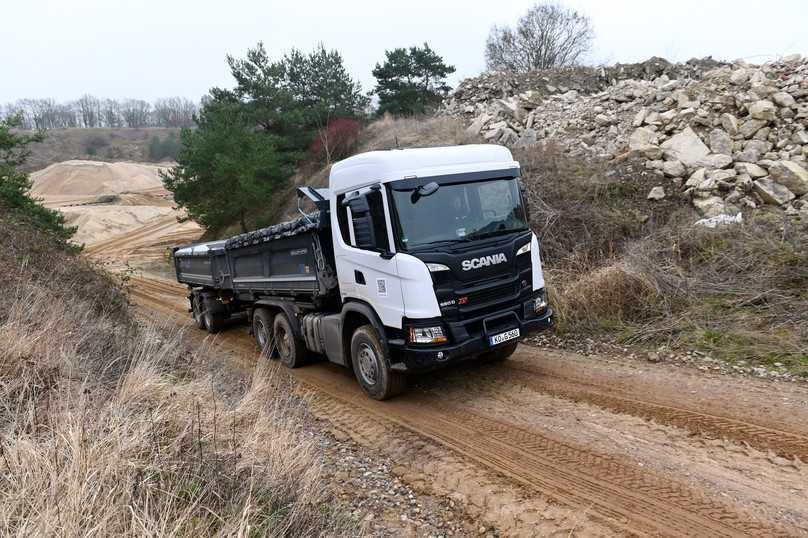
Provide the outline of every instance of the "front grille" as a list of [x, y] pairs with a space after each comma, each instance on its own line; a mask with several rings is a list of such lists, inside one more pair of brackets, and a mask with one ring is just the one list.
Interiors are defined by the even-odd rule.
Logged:
[[467, 297], [467, 302], [460, 307], [466, 307], [470, 309], [480, 307], [490, 303], [499, 302], [508, 299], [517, 292], [518, 282], [510, 282], [505, 284], [464, 294], [458, 292], [458, 301], [462, 300], [463, 297]]

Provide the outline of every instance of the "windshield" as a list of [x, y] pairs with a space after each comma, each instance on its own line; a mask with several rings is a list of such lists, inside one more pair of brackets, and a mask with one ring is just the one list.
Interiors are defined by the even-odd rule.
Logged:
[[407, 250], [434, 243], [464, 241], [526, 229], [527, 225], [516, 177], [463, 183], [445, 184], [429, 196], [419, 196], [415, 188], [403, 190], [392, 189], [392, 196], [398, 221], [399, 238], [402, 249]]

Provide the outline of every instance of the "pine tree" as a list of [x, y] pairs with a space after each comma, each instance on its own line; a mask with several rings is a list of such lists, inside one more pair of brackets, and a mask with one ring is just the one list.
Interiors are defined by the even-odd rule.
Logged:
[[386, 59], [383, 65], [377, 64], [372, 73], [378, 82], [374, 91], [379, 97], [378, 114], [390, 113], [405, 115], [423, 114], [437, 107], [451, 88], [445, 82], [446, 76], [455, 72], [455, 68], [444, 63], [443, 58], [431, 49], [425, 42], [423, 47], [398, 48], [391, 51], [385, 51]]

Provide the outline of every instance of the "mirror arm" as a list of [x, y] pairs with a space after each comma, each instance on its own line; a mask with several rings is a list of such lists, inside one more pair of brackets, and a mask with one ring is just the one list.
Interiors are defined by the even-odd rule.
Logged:
[[394, 257], [396, 253], [389, 251], [382, 251], [384, 252], [380, 252], [380, 257], [385, 260], [389, 260], [393, 258]]

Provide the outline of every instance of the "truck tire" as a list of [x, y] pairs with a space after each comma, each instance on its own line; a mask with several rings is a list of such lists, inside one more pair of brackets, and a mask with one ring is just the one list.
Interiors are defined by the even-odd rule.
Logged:
[[253, 314], [253, 333], [262, 356], [269, 358], [277, 358], [278, 354], [276, 345], [273, 339], [273, 330], [274, 314], [265, 308], [257, 308]]
[[282, 364], [293, 369], [304, 365], [306, 357], [306, 348], [301, 339], [295, 337], [289, 321], [284, 313], [278, 313], [275, 317], [273, 324], [273, 335], [278, 352], [278, 356]]
[[351, 357], [353, 369], [358, 382], [365, 393], [372, 398], [378, 400], [386, 400], [401, 393], [406, 387], [406, 378], [402, 373], [391, 370], [390, 365], [391, 361], [385, 349], [377, 332], [372, 325], [364, 325], [355, 330], [351, 340]]
[[204, 315], [204, 322], [206, 326], [209, 333], [214, 334], [220, 332], [224, 328], [226, 319], [221, 314], [217, 314], [207, 310]]
[[511, 342], [486, 353], [483, 355], [483, 359], [487, 362], [501, 362], [507, 360], [516, 350], [518, 343], [516, 342]]
[[194, 294], [191, 298], [193, 317], [196, 324], [199, 329], [204, 330], [208, 327], [206, 327], [205, 319], [202, 302], [201, 298], [198, 295]]

